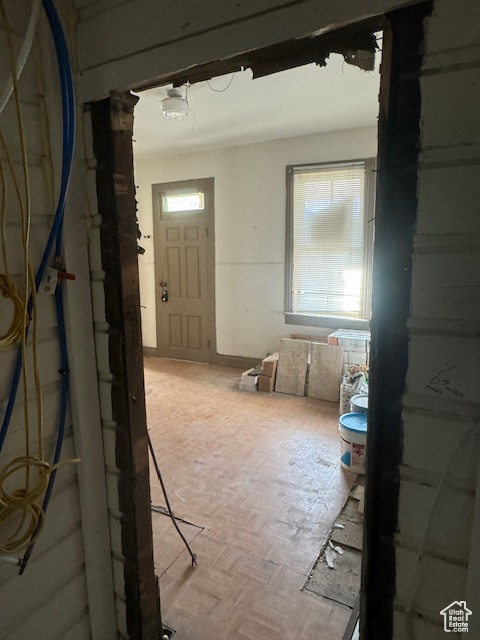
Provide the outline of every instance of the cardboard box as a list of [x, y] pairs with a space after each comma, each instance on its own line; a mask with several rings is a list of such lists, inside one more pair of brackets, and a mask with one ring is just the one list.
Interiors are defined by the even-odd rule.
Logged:
[[279, 353], [277, 352], [263, 359], [262, 362], [261, 376], [267, 376], [273, 378], [275, 377], [276, 372], [278, 364], [279, 357]]
[[274, 377], [269, 376], [265, 375], [260, 375], [258, 379], [258, 391], [263, 392], [273, 392], [274, 388]]

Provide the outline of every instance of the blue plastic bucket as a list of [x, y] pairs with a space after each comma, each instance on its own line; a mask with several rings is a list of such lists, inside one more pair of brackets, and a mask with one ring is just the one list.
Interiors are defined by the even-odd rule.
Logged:
[[367, 427], [367, 413], [354, 413], [342, 414], [339, 420], [339, 429], [341, 440], [341, 456], [340, 460], [342, 467], [356, 474], [365, 474], [366, 447]]

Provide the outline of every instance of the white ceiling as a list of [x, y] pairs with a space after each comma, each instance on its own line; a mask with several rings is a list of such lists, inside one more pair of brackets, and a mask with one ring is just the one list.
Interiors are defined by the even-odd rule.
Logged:
[[208, 148], [218, 148], [261, 141], [337, 130], [375, 125], [377, 121], [379, 80], [378, 57], [375, 72], [366, 72], [345, 63], [340, 55], [332, 54], [323, 68], [312, 64], [253, 80], [250, 70], [215, 78], [208, 83], [204, 82], [192, 85], [188, 90], [189, 116], [183, 120], [168, 120], [162, 115], [160, 102], [171, 85], [138, 93], [140, 100], [135, 110], [134, 147], [136, 157], [154, 156], [161, 153], [170, 155]]

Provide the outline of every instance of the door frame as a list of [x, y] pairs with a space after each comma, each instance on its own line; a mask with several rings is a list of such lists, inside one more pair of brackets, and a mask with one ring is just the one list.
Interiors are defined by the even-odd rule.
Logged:
[[[411, 229], [417, 214], [416, 186], [419, 128], [419, 102], [415, 101], [405, 118], [401, 118], [399, 84], [420, 96], [420, 66], [424, 36], [422, 23], [432, 7], [432, 2], [419, 0], [404, 8], [322, 34], [295, 42], [297, 57], [292, 54], [291, 43], [282, 43], [155, 78], [136, 85], [135, 90], [171, 83], [181, 84], [193, 76], [199, 81], [234, 71], [243, 66], [253, 67], [257, 63], [279, 71], [288, 66], [288, 56], [297, 61], [293, 66], [319, 60], [318, 50], [312, 51], [312, 44], [325, 45], [323, 51], [339, 41], [346, 46], [352, 35], [371, 29], [382, 30], [390, 24], [392, 31], [390, 58], [382, 61], [383, 121], [379, 131], [379, 178], [377, 192], [376, 215], [381, 221], [381, 233], [376, 233], [374, 258], [377, 271], [374, 294], [378, 296], [377, 315], [372, 326], [372, 356], [371, 407], [372, 419], [369, 430], [370, 455], [367, 470], [366, 513], [365, 522], [366, 532], [362, 574], [361, 620], [362, 636], [371, 640], [391, 640], [393, 633], [393, 621], [396, 580], [395, 539], [398, 518], [399, 472], [402, 450], [402, 399], [408, 360], [408, 339], [407, 320], [410, 306], [412, 247]], [[142, 497], [141, 506], [132, 499], [131, 479], [136, 479], [139, 472], [131, 460], [126, 460], [118, 454], [121, 443], [117, 435], [117, 464], [121, 474], [127, 475], [129, 484], [120, 481], [120, 488], [130, 499], [122, 511], [122, 547], [132, 558], [137, 573], [133, 577], [136, 589], [153, 571], [153, 559], [149, 553], [142, 567], [138, 561], [145, 556], [143, 545], [145, 534], [136, 538], [136, 515], [146, 516], [149, 506]], [[102, 256], [111, 259], [115, 272], [112, 276], [120, 288], [120, 297], [115, 300], [111, 297], [107, 317], [112, 315], [121, 323], [133, 319], [140, 322], [139, 300], [126, 312], [122, 305], [134, 288], [138, 298], [138, 267], [133, 282], [128, 279], [126, 271], [133, 265], [122, 264], [120, 256], [109, 255], [108, 237], [102, 245]], [[131, 618], [132, 637], [141, 640], [156, 640], [156, 636], [142, 632], [152, 606], [151, 594], [127, 594], [127, 618]], [[116, 157], [108, 175], [104, 175], [101, 165], [97, 177], [97, 189], [105, 195], [103, 204], [124, 200], [124, 192], [115, 184]], [[143, 414], [136, 425], [125, 416], [125, 428], [131, 441], [143, 455], [147, 455], [146, 426]], [[116, 362], [124, 366], [142, 360], [142, 344], [140, 339], [126, 344]], [[145, 405], [144, 389], [138, 389], [137, 371], [126, 372], [123, 386], [126, 396], [133, 396], [138, 405]], [[408, 73], [409, 60], [402, 55], [409, 47], [407, 35], [411, 26], [415, 28], [415, 67], [413, 75]], [[137, 247], [136, 226], [132, 223], [122, 238], [132, 249]], [[392, 290], [399, 294], [395, 305], [380, 305]], [[131, 223], [135, 218], [134, 189], [129, 194]], [[393, 380], [386, 405], [382, 404], [386, 380]], [[118, 116], [111, 97], [104, 101], [104, 108]], [[396, 183], [406, 179], [407, 191], [387, 188]], [[133, 180], [133, 162], [121, 177]], [[415, 130], [404, 136], [406, 124], [415, 124]], [[103, 108], [101, 103], [92, 103], [92, 111]], [[113, 211], [113, 225], [117, 224], [118, 214]], [[409, 159], [407, 172], [402, 164]], [[121, 94], [127, 101], [131, 94]], [[132, 124], [128, 145], [130, 152]], [[392, 74], [392, 58], [396, 66]]]
[[213, 364], [216, 360], [216, 320], [215, 287], [216, 275], [215, 260], [215, 177], [202, 178], [163, 182], [152, 184], [152, 208], [154, 243], [154, 267], [155, 289], [156, 337], [156, 345], [155, 353], [156, 357], [164, 357], [160, 347], [162, 339], [162, 328], [159, 321], [161, 305], [158, 293], [159, 273], [161, 263], [160, 232], [158, 220], [158, 208], [155, 201], [155, 193], [161, 185], [162, 189], [178, 189], [199, 186], [209, 190], [211, 201], [211, 206], [206, 207], [206, 223], [207, 227], [206, 248], [207, 276], [207, 299], [209, 356], [208, 363]]

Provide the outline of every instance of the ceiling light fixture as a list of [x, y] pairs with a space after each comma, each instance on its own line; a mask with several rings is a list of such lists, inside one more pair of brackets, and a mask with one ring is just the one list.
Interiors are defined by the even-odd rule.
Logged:
[[186, 94], [183, 96], [179, 88], [173, 88], [168, 90], [167, 91], [167, 97], [161, 101], [161, 107], [164, 116], [169, 119], [184, 119], [188, 114], [188, 104]]

